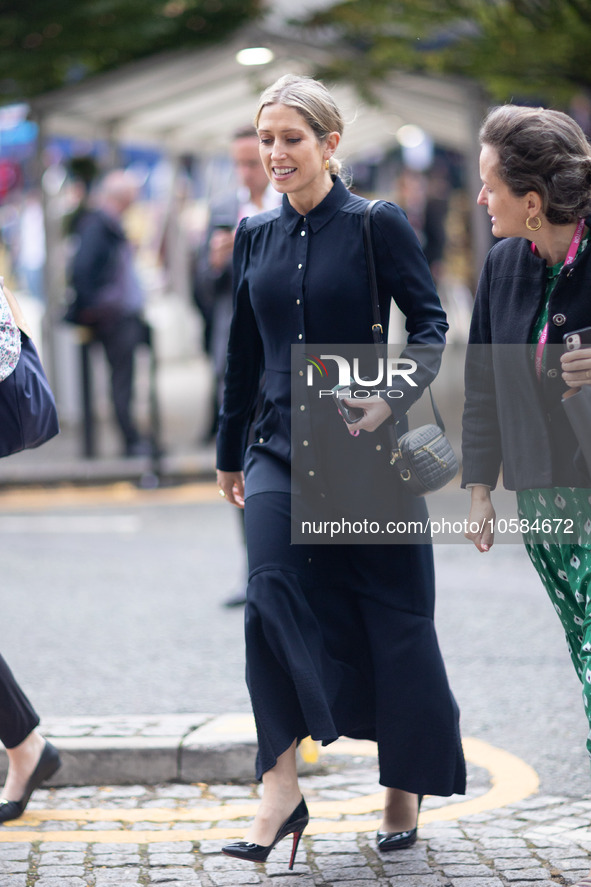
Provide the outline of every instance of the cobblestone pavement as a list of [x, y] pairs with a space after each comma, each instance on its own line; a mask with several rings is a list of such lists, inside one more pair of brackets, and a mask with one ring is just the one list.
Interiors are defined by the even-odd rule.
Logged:
[[388, 854], [378, 854], [374, 843], [381, 799], [375, 757], [334, 752], [320, 773], [301, 777], [301, 785], [313, 817], [300, 845], [293, 873], [287, 871], [290, 838], [279, 844], [263, 867], [223, 857], [219, 848], [229, 837], [240, 837], [256, 806], [259, 786], [251, 784], [178, 784], [53, 788], [36, 791], [24, 818], [0, 829], [0, 886], [7, 887], [134, 887], [154, 885], [169, 887], [239, 887], [250, 885], [273, 887], [501, 887], [546, 887], [572, 884], [589, 869], [591, 799], [541, 796], [535, 793], [493, 809], [488, 808], [499, 795], [495, 784], [504, 784], [509, 795], [527, 791], [528, 767], [500, 773], [469, 760], [469, 793], [467, 798], [425, 798], [418, 843], [412, 848]]

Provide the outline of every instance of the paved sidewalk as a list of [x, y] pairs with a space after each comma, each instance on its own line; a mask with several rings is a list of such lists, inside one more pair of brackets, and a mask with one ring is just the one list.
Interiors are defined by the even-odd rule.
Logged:
[[[300, 779], [312, 816], [300, 847], [293, 873], [288, 873], [289, 837], [273, 851], [264, 867], [241, 862], [218, 853], [225, 840], [242, 837], [258, 803], [259, 785], [243, 779], [214, 777], [220, 758], [242, 767], [251, 766], [255, 739], [249, 719], [242, 715], [220, 717], [182, 715], [159, 718], [104, 719], [48, 722], [42, 726], [65, 754], [61, 781], [70, 773], [96, 777], [93, 785], [38, 789], [21, 819], [0, 828], [0, 887], [136, 887], [161, 884], [170, 887], [241, 887], [252, 884], [276, 887], [541, 887], [572, 884], [589, 869], [591, 800], [537, 795], [537, 776], [525, 762], [475, 739], [464, 739], [469, 773], [469, 794], [465, 797], [424, 799], [418, 844], [408, 850], [382, 855], [375, 848], [375, 834], [383, 801], [373, 744], [343, 739], [323, 750]], [[144, 778], [131, 785], [104, 784], [100, 777], [110, 773], [126, 783], [128, 775], [143, 773]], [[173, 747], [179, 755], [178, 769], [170, 775], [159, 769]], [[308, 746], [307, 753], [314, 757], [315, 746]]]
[[[62, 766], [52, 781], [53, 785], [83, 786], [109, 784], [123, 785], [177, 781], [185, 783], [250, 779], [253, 773], [257, 746], [254, 722], [251, 715], [239, 714], [218, 715], [197, 713], [172, 715], [52, 718], [43, 719], [40, 730], [60, 751]], [[4, 776], [5, 768], [3, 759], [0, 763], [0, 777]]]
[[[256, 806], [257, 786], [215, 784], [72, 788], [39, 791], [26, 818], [0, 830], [0, 883], [5, 887], [101, 887], [165, 884], [169, 887], [240, 887], [252, 884], [305, 887], [469, 887], [548, 887], [553, 884], [571, 884], [588, 870], [590, 801], [572, 802], [565, 798], [535, 797], [498, 809], [449, 821], [435, 819], [421, 826], [419, 842], [413, 848], [392, 854], [378, 854], [374, 844], [374, 814], [338, 816], [337, 811], [375, 791], [375, 774], [355, 762], [328, 775], [303, 777], [301, 781], [313, 818], [301, 844], [294, 871], [288, 873], [289, 838], [276, 848], [264, 867], [225, 858], [218, 851], [226, 839], [241, 836]], [[436, 799], [425, 800], [425, 815], [437, 816]], [[334, 812], [331, 818], [321, 811], [327, 807]]]

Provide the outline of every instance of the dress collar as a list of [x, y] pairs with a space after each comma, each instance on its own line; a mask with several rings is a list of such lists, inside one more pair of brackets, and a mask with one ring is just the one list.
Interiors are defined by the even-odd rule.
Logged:
[[324, 199], [305, 216], [300, 215], [291, 205], [286, 194], [283, 197], [281, 216], [286, 232], [291, 234], [301, 226], [302, 220], [306, 220], [311, 230], [315, 233], [331, 220], [347, 200], [350, 193], [339, 177], [333, 177], [333, 186]]

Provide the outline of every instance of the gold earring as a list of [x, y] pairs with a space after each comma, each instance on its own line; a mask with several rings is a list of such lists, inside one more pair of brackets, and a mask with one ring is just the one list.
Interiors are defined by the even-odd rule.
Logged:
[[528, 230], [532, 232], [538, 231], [542, 226], [542, 222], [539, 216], [534, 217], [536, 224], [531, 224], [532, 220], [529, 216], [526, 220], [525, 224]]
[[325, 169], [328, 171], [330, 168], [330, 163], [329, 159], [326, 159], [325, 164]]

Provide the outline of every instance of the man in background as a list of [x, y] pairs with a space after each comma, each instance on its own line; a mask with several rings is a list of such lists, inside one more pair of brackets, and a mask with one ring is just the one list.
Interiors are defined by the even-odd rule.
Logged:
[[206, 437], [213, 438], [217, 424], [217, 415], [222, 402], [224, 377], [228, 342], [233, 309], [232, 276], [232, 258], [235, 230], [241, 219], [278, 206], [281, 198], [270, 184], [259, 156], [259, 139], [254, 126], [248, 125], [235, 131], [231, 146], [231, 155], [238, 186], [211, 201], [209, 212], [209, 223], [203, 248], [197, 266], [194, 283], [194, 297], [208, 327], [206, 331], [207, 350], [211, 357], [214, 371], [215, 385], [212, 425]]
[[[235, 131], [231, 146], [231, 154], [238, 186], [210, 203], [209, 223], [201, 258], [197, 265], [194, 293], [196, 302], [202, 312], [206, 326], [207, 349], [212, 361], [215, 383], [212, 411], [214, 417], [206, 438], [211, 439], [215, 434], [218, 412], [222, 405], [227, 349], [233, 310], [232, 259], [235, 231], [240, 220], [278, 206], [282, 197], [270, 185], [259, 155], [259, 138], [254, 125], [248, 125]], [[238, 606], [245, 603], [244, 590], [226, 600], [226, 607]]]

